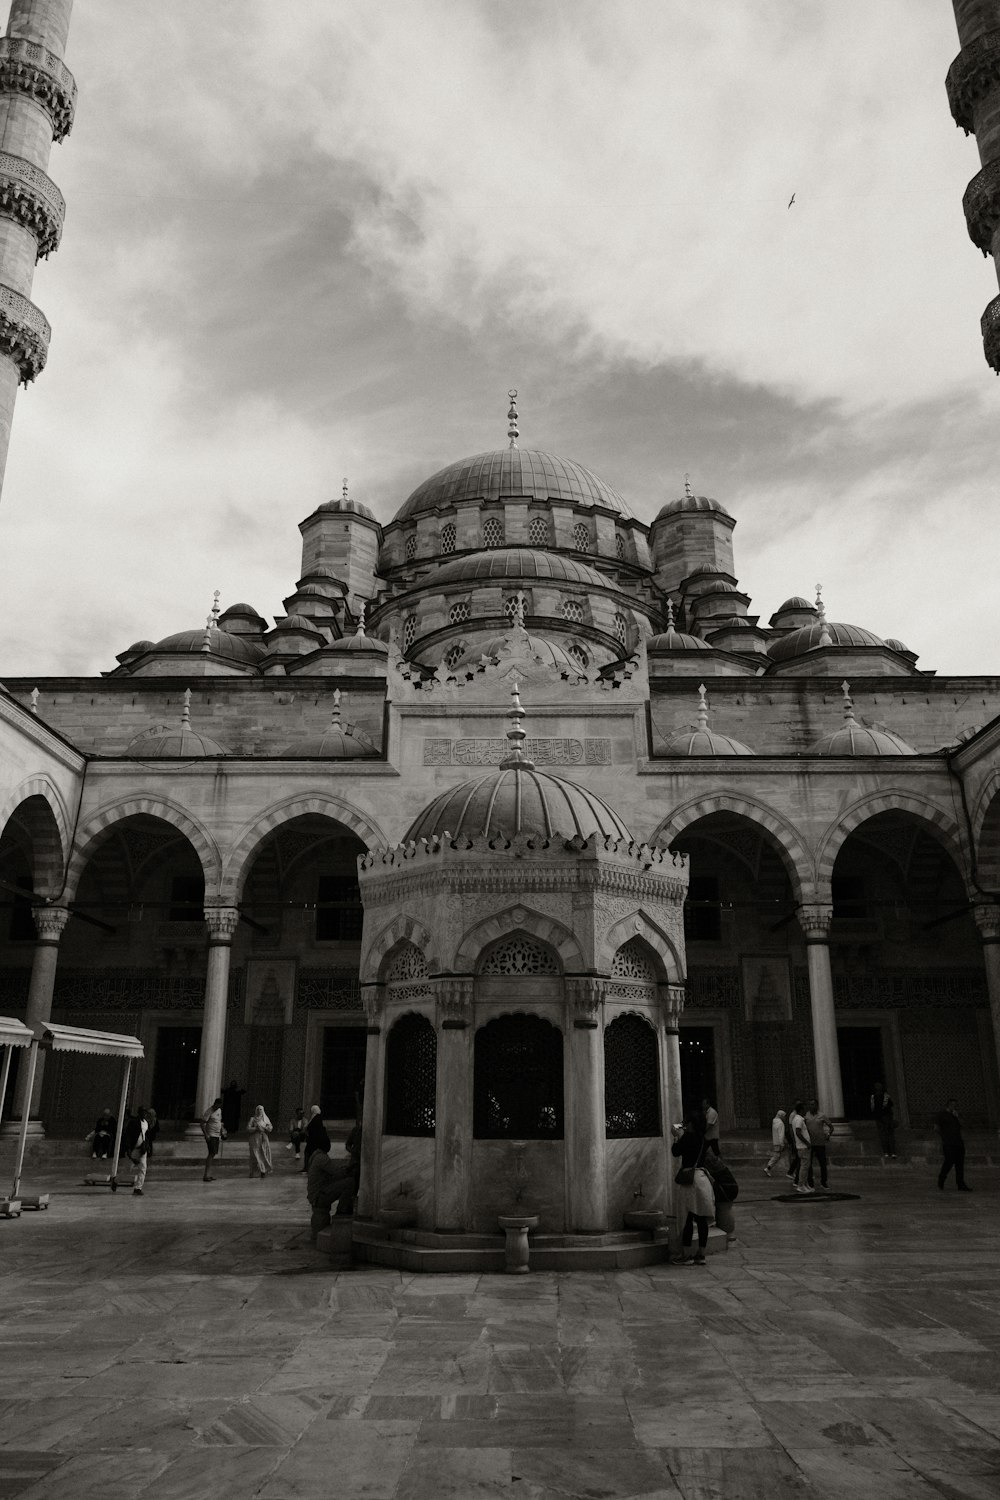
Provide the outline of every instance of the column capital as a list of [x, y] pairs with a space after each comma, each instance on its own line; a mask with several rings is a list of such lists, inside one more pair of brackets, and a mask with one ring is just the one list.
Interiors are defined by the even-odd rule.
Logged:
[[32, 910], [38, 943], [56, 945], [60, 939], [71, 914], [68, 908], [62, 907], [35, 906]]
[[577, 1029], [596, 1030], [600, 1023], [600, 1006], [605, 994], [605, 980], [596, 976], [580, 976], [566, 979], [566, 991], [573, 1016], [573, 1026]]
[[833, 914], [832, 903], [804, 903], [798, 909], [796, 914], [807, 943], [828, 944]]
[[204, 918], [208, 931], [210, 945], [230, 945], [237, 929], [240, 915], [236, 907], [213, 906], [204, 908]]
[[471, 976], [449, 976], [436, 980], [434, 986], [437, 997], [437, 1012], [441, 1030], [464, 1030], [471, 1024], [473, 1009], [474, 981]]
[[972, 914], [976, 923], [981, 938], [984, 944], [1000, 942], [1000, 905], [996, 902], [984, 902], [976, 904], [972, 907]]
[[385, 987], [383, 983], [370, 982], [361, 984], [360, 988], [363, 1007], [368, 1025], [369, 1034], [378, 1034], [385, 1009]]
[[657, 986], [661, 1013], [668, 1031], [674, 1031], [678, 1028], [681, 1014], [685, 1006], [686, 994], [686, 985], [662, 983]]

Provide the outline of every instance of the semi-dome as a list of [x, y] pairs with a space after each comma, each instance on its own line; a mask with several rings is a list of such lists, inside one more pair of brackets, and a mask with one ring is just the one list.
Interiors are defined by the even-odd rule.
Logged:
[[868, 647], [881, 647], [885, 644], [881, 638], [863, 627], [817, 619], [812, 623], [793, 630], [769, 644], [768, 653], [774, 661], [788, 660], [805, 654], [825, 644], [847, 648]]
[[516, 685], [511, 694], [514, 700], [513, 725], [508, 732], [509, 754], [495, 771], [463, 783], [440, 794], [420, 814], [405, 835], [404, 843], [450, 834], [453, 838], [512, 837], [521, 833], [588, 838], [594, 834], [631, 842], [631, 834], [616, 812], [594, 794], [568, 780], [538, 771], [524, 752], [525, 734], [520, 724], [524, 716]]
[[720, 502], [711, 497], [688, 493], [681, 497], [666, 503], [657, 513], [654, 522], [675, 515], [694, 512], [714, 513], [732, 521], [732, 516]]
[[395, 520], [402, 521], [423, 513], [466, 501], [495, 500], [525, 496], [539, 500], [562, 501], [585, 507], [605, 508], [628, 518], [632, 513], [621, 496], [606, 483], [581, 464], [542, 451], [507, 447], [478, 454], [458, 460], [437, 471], [416, 488], [396, 513]]
[[[583, 670], [579, 661], [574, 660], [560, 642], [541, 635], [525, 631], [517, 643], [518, 654], [528, 657], [576, 677], [583, 675]], [[482, 644], [472, 645], [464, 656], [455, 663], [456, 667], [478, 665], [482, 659], [493, 660], [511, 653], [513, 636], [509, 633]]]
[[225, 631], [215, 625], [205, 628], [178, 632], [159, 641], [151, 648], [158, 653], [183, 655], [187, 654], [196, 655], [204, 652], [207, 644], [207, 653], [245, 664], [257, 664], [266, 649], [262, 644], [245, 636]]
[[569, 582], [591, 587], [609, 587], [608, 580], [595, 569], [559, 553], [523, 548], [508, 547], [481, 551], [446, 563], [421, 582], [422, 588], [435, 589], [439, 586], [465, 582], [535, 579], [560, 583]]

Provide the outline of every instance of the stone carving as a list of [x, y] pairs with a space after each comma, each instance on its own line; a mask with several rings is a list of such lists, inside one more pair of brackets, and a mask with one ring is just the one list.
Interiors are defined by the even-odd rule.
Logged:
[[[496, 766], [507, 756], [510, 747], [505, 737], [471, 737], [460, 739], [427, 738], [423, 744], [423, 765]], [[569, 737], [557, 738], [536, 737], [525, 740], [525, 752], [536, 765], [610, 765], [612, 761], [610, 738], [589, 738], [582, 740]]]
[[52, 123], [53, 139], [58, 143], [67, 136], [72, 126], [76, 102], [77, 88], [73, 75], [57, 55], [40, 45], [23, 38], [7, 36], [0, 38], [0, 91], [27, 93], [46, 110]]
[[358, 972], [354, 969], [299, 969], [296, 1004], [299, 1009], [324, 1010], [359, 1011], [362, 1007]]
[[1000, 941], [1000, 904], [994, 903], [982, 903], [973, 907], [972, 913], [981, 937], [984, 943]]
[[825, 943], [829, 941], [833, 912], [832, 904], [810, 903], [801, 905], [796, 915], [808, 943]]
[[974, 110], [976, 103], [1000, 83], [1000, 29], [983, 32], [961, 50], [949, 69], [946, 78], [946, 89], [953, 118], [968, 136], [974, 130]]
[[440, 979], [437, 984], [438, 1013], [442, 1029], [464, 1029], [471, 1023], [473, 1007], [473, 982], [470, 977]]
[[20, 224], [36, 237], [38, 258], [46, 257], [59, 246], [65, 214], [65, 201], [60, 191], [47, 175], [32, 163], [16, 155], [0, 151], [0, 212]]
[[612, 976], [618, 978], [629, 978], [647, 983], [655, 983], [658, 977], [655, 967], [648, 950], [642, 942], [636, 939], [632, 939], [617, 950], [612, 961], [611, 970]]
[[515, 933], [492, 949], [479, 971], [481, 975], [559, 975], [560, 969], [557, 960], [551, 950], [525, 933]]
[[369, 1028], [378, 1029], [381, 1024], [385, 1009], [385, 991], [383, 985], [367, 984], [361, 987], [361, 1002]]
[[420, 979], [426, 979], [428, 971], [426, 960], [423, 953], [414, 944], [407, 942], [398, 949], [389, 966], [385, 976], [386, 982]]
[[566, 986], [567, 995], [573, 1014], [573, 1026], [578, 1029], [596, 1029], [600, 1023], [600, 1008], [604, 995], [604, 981], [591, 975], [567, 979]]
[[660, 985], [659, 990], [661, 1011], [668, 1029], [676, 1029], [679, 1024], [680, 1017], [685, 1007], [686, 995], [686, 989], [684, 985]]
[[0, 353], [10, 359], [18, 368], [21, 384], [28, 385], [44, 368], [46, 362], [51, 330], [47, 320], [35, 305], [6, 285], [0, 285]]
[[39, 943], [54, 944], [58, 943], [71, 914], [67, 908], [37, 906], [32, 909], [34, 921]]
[[231, 944], [239, 922], [239, 911], [235, 907], [204, 907], [204, 917], [208, 932], [210, 944]]

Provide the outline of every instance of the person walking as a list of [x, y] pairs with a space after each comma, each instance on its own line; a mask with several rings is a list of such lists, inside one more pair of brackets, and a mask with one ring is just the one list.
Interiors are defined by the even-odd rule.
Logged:
[[703, 1098], [702, 1103], [702, 1110], [705, 1122], [705, 1137], [706, 1149], [713, 1153], [716, 1158], [720, 1157], [719, 1131], [719, 1115], [708, 1098]]
[[948, 1173], [954, 1168], [956, 1189], [962, 1191], [971, 1191], [964, 1179], [965, 1146], [960, 1117], [957, 1110], [957, 1101], [953, 1098], [948, 1100], [946, 1106], [936, 1117], [935, 1123], [941, 1137], [943, 1153], [943, 1161], [938, 1177], [938, 1187], [943, 1190]]
[[222, 1101], [221, 1096], [215, 1099], [203, 1117], [201, 1123], [207, 1149], [207, 1154], [203, 1176], [204, 1183], [215, 1180], [211, 1169], [218, 1155], [222, 1140], [228, 1135], [222, 1119]]
[[783, 1158], [787, 1149], [786, 1130], [787, 1112], [783, 1109], [778, 1109], [772, 1121], [771, 1154], [763, 1169], [766, 1176], [770, 1177], [773, 1169]]
[[312, 1105], [310, 1109], [310, 1114], [305, 1137], [305, 1158], [303, 1170], [308, 1171], [309, 1162], [313, 1152], [319, 1150], [325, 1153], [329, 1152], [331, 1143], [322, 1118], [321, 1111], [319, 1105]]
[[[675, 1176], [676, 1192], [675, 1200], [677, 1222], [682, 1224], [682, 1247], [681, 1264], [704, 1265], [710, 1220], [715, 1216], [715, 1200], [713, 1184], [703, 1165], [707, 1149], [704, 1115], [693, 1111], [683, 1123], [673, 1127], [675, 1139], [671, 1148], [672, 1155], [681, 1159]], [[698, 1238], [698, 1248], [694, 1255], [690, 1254], [696, 1227]]]
[[297, 1105], [294, 1113], [289, 1122], [289, 1142], [286, 1149], [293, 1150], [296, 1162], [300, 1160], [301, 1147], [306, 1135], [306, 1121], [302, 1105]]
[[827, 1144], [833, 1133], [833, 1127], [828, 1117], [820, 1113], [818, 1101], [814, 1100], [810, 1103], [804, 1119], [810, 1147], [807, 1180], [810, 1189], [815, 1189], [814, 1174], [814, 1166], [818, 1163], [820, 1170], [820, 1188], [826, 1191], [828, 1183], [828, 1167]]
[[877, 1130], [883, 1159], [896, 1159], [894, 1115], [894, 1102], [886, 1091], [881, 1080], [876, 1080], [870, 1100], [870, 1106]]
[[139, 1106], [134, 1115], [129, 1118], [124, 1127], [122, 1145], [133, 1165], [132, 1191], [134, 1196], [142, 1196], [144, 1192], [144, 1183], [146, 1178], [149, 1141], [149, 1127], [145, 1107]]
[[262, 1105], [257, 1105], [248, 1123], [250, 1166], [249, 1176], [264, 1178], [272, 1169], [272, 1161], [269, 1138], [273, 1126]]
[[808, 1166], [810, 1151], [810, 1140], [803, 1113], [801, 1100], [793, 1104], [789, 1119], [795, 1153], [793, 1171], [789, 1174], [794, 1182], [796, 1191], [801, 1194], [808, 1194], [814, 1191], [803, 1178], [804, 1174], [803, 1168]]

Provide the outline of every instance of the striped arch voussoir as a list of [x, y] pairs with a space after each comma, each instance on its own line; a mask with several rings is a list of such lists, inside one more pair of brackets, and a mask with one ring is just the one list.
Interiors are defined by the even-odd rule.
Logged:
[[91, 817], [79, 832], [70, 862], [66, 885], [66, 897], [70, 900], [74, 896], [82, 873], [100, 843], [123, 821], [141, 815], [149, 816], [167, 824], [186, 837], [196, 852], [204, 872], [206, 893], [214, 892], [218, 886], [220, 870], [219, 852], [214, 840], [187, 812], [163, 799], [151, 797], [130, 799], [107, 807]]
[[812, 860], [794, 827], [765, 805], [749, 799], [728, 794], [718, 794], [702, 798], [678, 808], [659, 826], [650, 842], [669, 845], [700, 820], [716, 813], [729, 813], [739, 815], [770, 836], [783, 859], [792, 887], [795, 900], [799, 902], [808, 899], [811, 879]]
[[427, 929], [415, 919], [403, 914], [397, 914], [375, 937], [367, 948], [361, 963], [361, 981], [368, 983], [377, 981], [391, 953], [403, 942], [409, 942], [422, 951], [426, 959], [432, 939]]
[[220, 893], [222, 901], [231, 903], [238, 900], [248, 871], [260, 845], [267, 836], [294, 818], [310, 815], [320, 816], [349, 830], [369, 849], [389, 842], [384, 833], [373, 821], [339, 798], [320, 793], [296, 796], [271, 808], [244, 827], [226, 856]]
[[599, 972], [609, 974], [615, 953], [625, 944], [634, 939], [641, 939], [657, 956], [661, 970], [660, 981], [677, 984], [684, 982], [684, 969], [672, 942], [643, 912], [637, 911], [615, 923], [608, 931], [602, 944], [598, 959]]
[[49, 779], [43, 776], [35, 776], [24, 781], [10, 795], [0, 811], [0, 837], [11, 820], [29, 799], [37, 798], [44, 802], [50, 817], [33, 809], [25, 819], [31, 835], [34, 872], [37, 894], [52, 895], [58, 893], [63, 883], [64, 854], [69, 838], [67, 813], [59, 793]]
[[478, 922], [463, 937], [451, 965], [457, 973], [468, 973], [473, 971], [482, 952], [500, 939], [518, 931], [528, 933], [556, 951], [564, 971], [579, 972], [589, 967], [573, 932], [547, 916], [518, 905]]
[[964, 881], [968, 881], [966, 850], [960, 829], [939, 806], [909, 793], [887, 792], [868, 796], [844, 813], [824, 835], [820, 843], [816, 863], [816, 886], [818, 891], [829, 890], [836, 859], [847, 838], [864, 823], [876, 815], [887, 812], [907, 813], [920, 821], [952, 857]]

